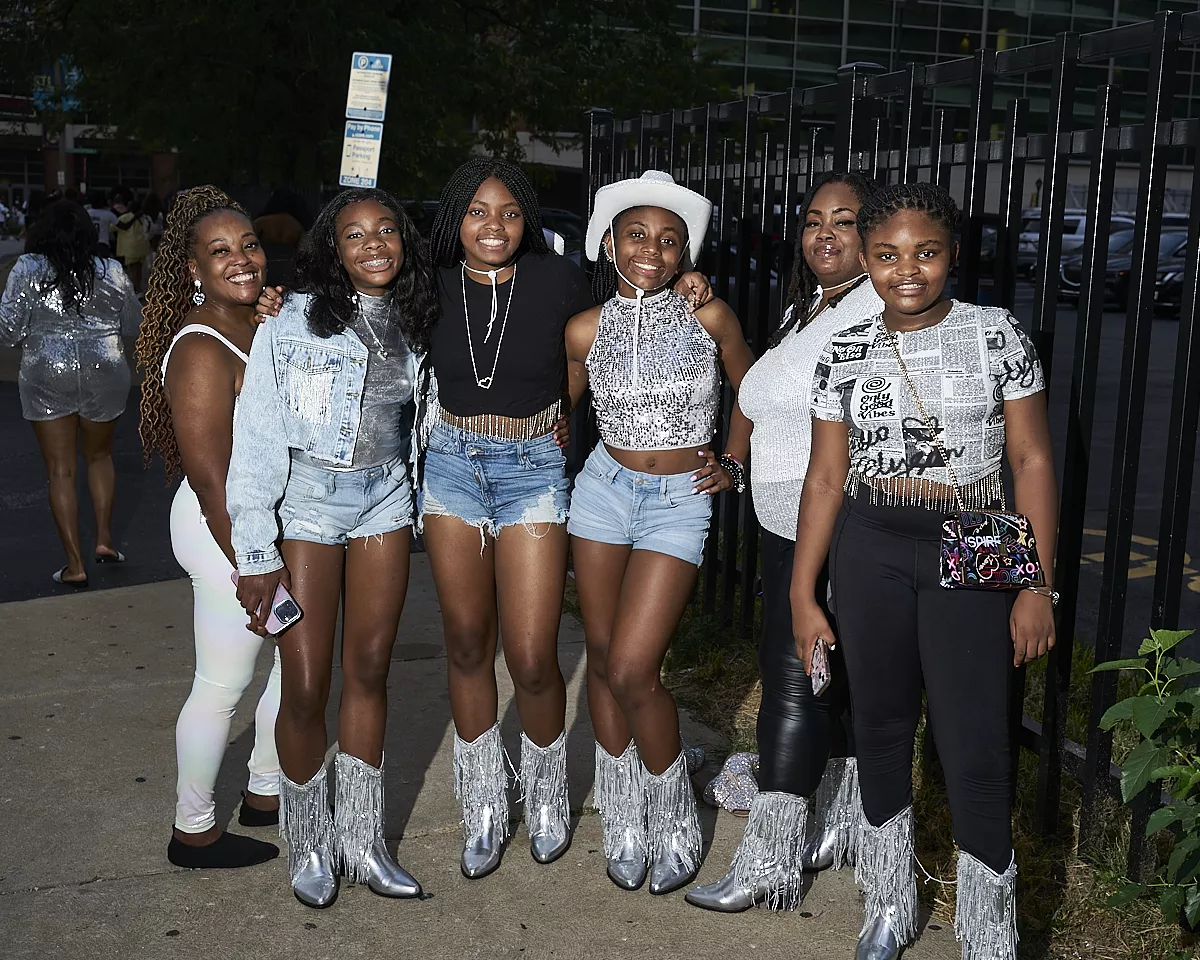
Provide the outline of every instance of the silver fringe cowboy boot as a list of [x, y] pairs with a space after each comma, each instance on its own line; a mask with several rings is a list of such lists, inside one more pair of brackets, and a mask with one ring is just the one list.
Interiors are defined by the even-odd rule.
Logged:
[[746, 830], [734, 856], [729, 872], [719, 882], [694, 888], [684, 896], [688, 902], [702, 908], [726, 913], [741, 912], [763, 901], [772, 909], [794, 909], [803, 898], [803, 874], [801, 852], [804, 842], [809, 804], [806, 798], [783, 792], [759, 792], [751, 802]]
[[525, 819], [530, 839], [531, 856], [539, 863], [547, 864], [561, 857], [569, 847], [571, 840], [566, 770], [566, 741], [564, 730], [553, 743], [546, 747], [539, 747], [522, 732], [520, 778], [524, 788]]
[[419, 896], [422, 891], [420, 884], [392, 858], [386, 848], [383, 835], [383, 794], [382, 771], [349, 754], [338, 752], [335, 759], [334, 835], [342, 873], [354, 883], [367, 885], [372, 892], [388, 898], [411, 898]]
[[913, 812], [910, 806], [880, 827], [873, 827], [863, 819], [854, 877], [863, 890], [865, 901], [865, 922], [857, 945], [856, 960], [896, 960], [904, 947], [914, 940], [918, 932], [918, 905], [914, 863], [914, 829]]
[[847, 863], [853, 864], [856, 860], [861, 825], [865, 822], [862, 813], [856, 757], [830, 759], [811, 805], [814, 818], [813, 827], [801, 855], [803, 870], [818, 871], [831, 868], [839, 871]]
[[279, 835], [287, 842], [289, 850], [289, 875], [294, 894], [301, 903], [317, 909], [328, 907], [336, 900], [339, 886], [333, 847], [333, 823], [328, 800], [326, 768], [322, 766], [310, 781], [302, 785], [296, 784], [280, 772], [280, 804]]
[[635, 743], [631, 741], [620, 757], [614, 757], [597, 741], [595, 751], [595, 773], [594, 804], [602, 819], [604, 852], [607, 863], [607, 874], [614, 884], [626, 890], [636, 890], [643, 884], [647, 873], [645, 774]]
[[962, 946], [962, 960], [1018, 960], [1015, 892], [1017, 869], [1014, 856], [1004, 873], [997, 874], [969, 853], [960, 850], [958, 858], [955, 933]]
[[667, 894], [692, 881], [699, 867], [702, 839], [697, 815], [694, 790], [686, 768], [686, 759], [682, 750], [668, 769], [658, 776], [645, 771], [647, 857], [650, 865], [649, 891], [655, 895]]
[[508, 784], [505, 766], [505, 754], [498, 722], [469, 744], [455, 733], [454, 752], [455, 796], [461, 803], [464, 844], [460, 865], [462, 874], [469, 879], [482, 878], [495, 870], [500, 864], [509, 828]]

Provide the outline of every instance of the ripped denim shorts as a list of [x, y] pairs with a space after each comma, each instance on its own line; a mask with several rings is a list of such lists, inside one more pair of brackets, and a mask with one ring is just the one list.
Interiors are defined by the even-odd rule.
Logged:
[[419, 502], [421, 517], [452, 516], [495, 537], [504, 527], [522, 523], [530, 533], [535, 525], [565, 523], [567, 515], [570, 482], [565, 475], [565, 457], [551, 433], [532, 440], [500, 440], [467, 431], [442, 421], [435, 424], [428, 439]]
[[351, 539], [381, 536], [413, 525], [413, 504], [410, 481], [403, 456], [385, 464], [356, 470], [335, 470], [318, 466], [302, 457], [293, 455], [289, 477], [279, 509], [283, 539], [344, 546]]

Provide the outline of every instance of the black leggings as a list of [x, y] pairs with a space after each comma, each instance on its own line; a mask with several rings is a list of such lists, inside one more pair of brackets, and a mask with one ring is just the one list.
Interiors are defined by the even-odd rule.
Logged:
[[1007, 715], [1013, 652], [1008, 623], [1011, 596], [1006, 592], [947, 589], [939, 583], [939, 538], [943, 515], [923, 508], [874, 506], [848, 496], [836, 524], [830, 552], [830, 570], [840, 643], [849, 673], [862, 800], [867, 821], [879, 827], [912, 804], [912, 759], [924, 683], [932, 732], [945, 773], [955, 838], [959, 846], [999, 874], [1011, 861], [1010, 757]]
[[[830, 655], [831, 669], [834, 678], [828, 690], [819, 697], [813, 695], [811, 681], [797, 655], [792, 631], [790, 588], [795, 542], [762, 530], [763, 627], [759, 647], [759, 663], [762, 680], [762, 699], [757, 721], [757, 737], [759, 749], [759, 786], [762, 791], [778, 791], [808, 797], [816, 791], [830, 755], [848, 756], [848, 736], [845, 716], [848, 699], [846, 673], [837, 650]], [[826, 582], [823, 576], [818, 591], [823, 597]]]

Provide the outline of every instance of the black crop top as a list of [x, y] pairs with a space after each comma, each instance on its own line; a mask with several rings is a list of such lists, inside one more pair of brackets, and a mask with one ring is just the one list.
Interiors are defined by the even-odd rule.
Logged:
[[[465, 284], [476, 370], [480, 380], [489, 376], [496, 361], [491, 389], [479, 388], [472, 366], [463, 301], [463, 267], [440, 267], [437, 277], [442, 314], [433, 331], [430, 353], [442, 408], [462, 417], [490, 414], [518, 418], [533, 416], [562, 398], [565, 391], [565, 325], [571, 317], [594, 306], [586, 274], [572, 261], [560, 255], [525, 253], [517, 262], [515, 290], [512, 279], [497, 286], [497, 312], [491, 337], [485, 342], [492, 301], [491, 283], [477, 283], [467, 276]], [[501, 343], [506, 307], [509, 315]]]

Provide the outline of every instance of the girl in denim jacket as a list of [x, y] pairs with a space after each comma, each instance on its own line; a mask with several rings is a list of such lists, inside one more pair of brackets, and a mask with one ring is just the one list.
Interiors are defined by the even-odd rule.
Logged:
[[[422, 887], [392, 859], [383, 842], [382, 764], [388, 670], [408, 581], [413, 500], [406, 462], [410, 441], [414, 384], [437, 308], [432, 271], [419, 234], [396, 200], [382, 190], [344, 190], [324, 209], [301, 245], [296, 264], [298, 288], [255, 338], [246, 369], [227, 483], [227, 501], [240, 580], [238, 594], [256, 632], [263, 633], [277, 585], [288, 586], [304, 617], [279, 638], [283, 686], [275, 735], [282, 769], [280, 831], [289, 843], [291, 882], [298, 900], [313, 907], [327, 907], [337, 896], [339, 872], [386, 897], [415, 897]], [[327, 799], [325, 711], [330, 689], [334, 639], [344, 576], [343, 677], [333, 815]]]

